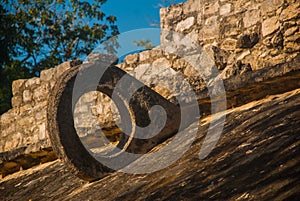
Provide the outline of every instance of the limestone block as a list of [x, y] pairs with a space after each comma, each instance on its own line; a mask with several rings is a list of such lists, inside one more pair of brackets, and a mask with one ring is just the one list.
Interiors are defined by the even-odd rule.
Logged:
[[221, 32], [223, 38], [225, 36], [230, 37], [234, 37], [240, 34], [242, 30], [242, 17], [238, 17], [237, 15], [229, 15], [225, 17], [223, 17], [221, 18], [222, 22], [221, 23]]
[[24, 116], [17, 121], [18, 126], [22, 127], [31, 128], [33, 124], [35, 121], [34, 117], [32, 116]]
[[168, 8], [161, 8], [160, 11], [160, 17], [162, 21], [166, 18], [165, 17], [168, 13]]
[[65, 71], [71, 68], [71, 62], [65, 62], [61, 64], [56, 67], [54, 68], [56, 68], [55, 72], [56, 74], [54, 75], [55, 79], [56, 79], [62, 75]]
[[27, 89], [31, 89], [35, 88], [40, 85], [40, 78], [34, 77], [35, 78], [28, 79], [25, 83], [25, 88]]
[[6, 129], [1, 130], [1, 138], [8, 136], [13, 135], [16, 133], [16, 123], [15, 122], [11, 123]]
[[12, 107], [20, 107], [22, 104], [22, 97], [20, 96], [16, 96], [12, 97], [12, 101], [11, 99], [12, 103]]
[[244, 27], [247, 28], [258, 23], [260, 20], [260, 10], [251, 10], [249, 11], [248, 11], [245, 13], [245, 17], [243, 19]]
[[202, 25], [203, 22], [204, 24], [204, 18], [203, 13], [199, 12], [201, 13], [198, 13], [197, 18], [197, 25]]
[[220, 25], [219, 21], [217, 16], [213, 16], [207, 19], [206, 20], [204, 26], [201, 30], [200, 32], [201, 36], [201, 39], [204, 40], [216, 38], [218, 38]]
[[220, 7], [220, 15], [226, 15], [230, 13], [232, 8], [232, 5], [229, 3], [226, 4]]
[[299, 17], [300, 15], [299, 9], [300, 5], [300, 4], [299, 0], [298, 2], [293, 4], [289, 6], [285, 9], [282, 12], [280, 16], [280, 20], [285, 21], [295, 18]]
[[140, 63], [142, 61], [144, 61], [150, 58], [150, 51], [144, 51], [140, 53], [139, 55], [139, 59]]
[[242, 52], [237, 58], [237, 60], [241, 60], [245, 58], [246, 56], [250, 55], [250, 50], [249, 50]]
[[46, 70], [41, 71], [40, 76], [41, 81], [46, 82], [50, 81], [50, 80], [54, 79], [54, 77], [56, 69], [55, 68], [51, 68]]
[[183, 7], [183, 13], [186, 14], [197, 11], [198, 12], [200, 11], [201, 13], [202, 9], [202, 1], [200, 0], [194, 1], [196, 0], [190, 0], [186, 2], [182, 5]]
[[21, 114], [32, 109], [32, 108], [31, 104], [27, 104], [20, 107], [20, 112]]
[[49, 96], [48, 92], [49, 92], [46, 84], [43, 85], [37, 88], [33, 91], [33, 100], [38, 101], [44, 100], [47, 99], [48, 95]]
[[295, 33], [298, 32], [299, 32], [299, 27], [295, 26], [293, 27], [292, 27], [288, 29], [284, 32], [284, 37], [286, 37], [290, 36]]
[[46, 109], [44, 108], [39, 107], [36, 109], [37, 108], [33, 109], [37, 112], [35, 112], [35, 117], [36, 121], [41, 121], [45, 119], [46, 117]]
[[285, 42], [284, 45], [284, 51], [288, 53], [292, 53], [295, 52], [300, 51], [300, 47], [299, 43], [291, 42]]
[[173, 64], [172, 67], [174, 69], [177, 71], [181, 71], [186, 68], [187, 64], [188, 65], [186, 61], [183, 59], [176, 59]]
[[183, 12], [183, 9], [181, 5], [172, 5], [174, 6], [170, 7], [168, 11], [169, 11], [168, 14], [170, 16], [172, 16], [172, 19], [177, 19], [181, 17]]
[[234, 50], [236, 49], [237, 41], [236, 39], [229, 38], [225, 38], [227, 39], [222, 40], [221, 49], [228, 50]]
[[286, 62], [286, 55], [284, 54], [280, 54], [276, 56], [271, 58], [269, 61], [272, 65], [273, 66], [279, 64], [281, 64]]
[[277, 9], [278, 8], [282, 6], [284, 2], [284, 0], [266, 0], [262, 2], [261, 7], [262, 15], [264, 16], [268, 16], [269, 14], [273, 14], [274, 12], [274, 15]]
[[131, 54], [127, 56], [126, 55], [125, 59], [124, 59], [126, 64], [131, 65], [129, 64], [134, 64], [138, 62], [139, 56], [138, 54]]
[[265, 36], [266, 36], [273, 33], [277, 30], [279, 29], [280, 25], [278, 21], [278, 17], [276, 16], [274, 16], [274, 17], [266, 19], [267, 20], [263, 21], [262, 26], [262, 35]]
[[193, 26], [195, 22], [195, 18], [194, 17], [190, 17], [178, 23], [175, 30], [179, 32], [182, 32], [189, 29]]
[[184, 69], [184, 75], [188, 76], [192, 76], [199, 75], [199, 73], [196, 69], [189, 65]]
[[143, 77], [145, 73], [151, 66], [150, 64], [140, 64], [142, 65], [138, 65], [137, 68], [134, 69], [134, 73], [136, 78], [139, 80]]
[[9, 124], [14, 121], [16, 116], [12, 111], [13, 110], [9, 110], [9, 111], [5, 113], [0, 116], [1, 125]]
[[206, 15], [210, 15], [218, 12], [220, 5], [219, 7], [219, 2], [217, 1], [209, 1], [205, 3], [204, 8], [204, 14]]
[[24, 103], [28, 103], [28, 102], [32, 101], [32, 94], [30, 90], [25, 90], [23, 93], [23, 99]]
[[250, 33], [252, 34], [247, 34], [239, 36], [237, 43], [237, 47], [240, 48], [251, 48], [257, 44], [259, 40], [259, 35], [256, 33]]
[[153, 73], [160, 73], [159, 71], [162, 67], [167, 68], [171, 68], [171, 66], [170, 61], [165, 58], [160, 58], [156, 60], [155, 60], [152, 65], [152, 69], [154, 70], [156, 69], [157, 71], [156, 72], [154, 71]]
[[20, 95], [21, 95], [24, 88], [24, 83], [28, 80], [24, 79], [19, 79], [21, 80], [17, 80], [13, 81], [12, 86], [12, 90], [13, 96]]
[[43, 140], [47, 138], [46, 128], [46, 124], [45, 123], [41, 123], [43, 124], [39, 125], [39, 140]]
[[284, 41], [289, 42], [294, 42], [299, 44], [300, 36], [300, 32], [298, 32], [294, 33], [294, 34], [287, 37], [286, 37]]

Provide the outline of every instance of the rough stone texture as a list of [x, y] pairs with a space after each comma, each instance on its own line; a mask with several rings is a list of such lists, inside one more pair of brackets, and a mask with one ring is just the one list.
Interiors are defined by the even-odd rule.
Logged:
[[[232, 1], [227, 0], [217, 1], [203, 0], [199, 1], [189, 0], [186, 3], [175, 5], [169, 8], [162, 9], [161, 16], [161, 25], [162, 29], [179, 31], [176, 27], [186, 19], [193, 17], [197, 18], [192, 27], [189, 27], [189, 32], [188, 36], [200, 45], [204, 46], [208, 45], [212, 45], [222, 49], [230, 51], [226, 70], [230, 70], [242, 51], [248, 51], [242, 49], [251, 48], [252, 50], [248, 56], [242, 59], [242, 63], [247, 63], [251, 60], [251, 66], [253, 70], [263, 68], [269, 65], [274, 65], [282, 63], [299, 55], [300, 46], [299, 41], [299, 34], [294, 35], [291, 33], [298, 33], [300, 10], [300, 3], [296, 1], [273, 0], [251, 1], [242, 0]], [[185, 10], [180, 17], [171, 17], [179, 10]], [[235, 43], [243, 38], [250, 42], [242, 45], [244, 43]], [[167, 39], [166, 35], [162, 34], [161, 39], [163, 44]], [[253, 41], [246, 39], [251, 35], [256, 37]], [[185, 9], [189, 6], [197, 3], [193, 8]], [[186, 34], [183, 30], [181, 33]], [[282, 39], [279, 38], [282, 34]]]
[[49, 93], [51, 87], [49, 84], [50, 81], [55, 81], [60, 77], [61, 73], [56, 70], [66, 70], [72, 67], [71, 62], [67, 62], [60, 65], [56, 68], [49, 69], [41, 72], [41, 78], [34, 78], [26, 80], [18, 80], [13, 82], [12, 87], [14, 97], [12, 98], [13, 108], [6, 113], [0, 116], [0, 126], [1, 130], [0, 135], [0, 164], [4, 161], [12, 160], [21, 155], [28, 154], [35, 152], [39, 152], [50, 147], [51, 147], [47, 131], [45, 128], [46, 120], [46, 110]]
[[[128, 117], [122, 120], [126, 134], [122, 134], [116, 146], [123, 151], [139, 154], [146, 153], [172, 135], [178, 131], [180, 123], [180, 112], [179, 107], [171, 103], [133, 77], [127, 76], [127, 82], [122, 83], [125, 86], [119, 86], [123, 90], [116, 92], [116, 89], [121, 80], [126, 73], [120, 69], [114, 66], [110, 66], [104, 73], [99, 82], [93, 83], [85, 83], [86, 89], [75, 96], [79, 98], [84, 94], [90, 91], [91, 88], [97, 88], [97, 90], [111, 97], [114, 92], [117, 97], [114, 100], [118, 108], [126, 109], [126, 104], [128, 104]], [[101, 59], [92, 63], [87, 63], [73, 68], [66, 72], [57, 83], [52, 91], [53, 95], [49, 99], [48, 110], [47, 108], [48, 129], [54, 150], [66, 163], [75, 174], [87, 180], [93, 180], [101, 178], [111, 171], [101, 163], [94, 159], [86, 149], [91, 150], [106, 147], [103, 145], [95, 145], [95, 143], [86, 143], [84, 147], [82, 144], [83, 138], [90, 137], [89, 135], [79, 138], [77, 134], [74, 122], [72, 103], [74, 95], [75, 78], [81, 80], [86, 80], [91, 72], [97, 72], [97, 69], [104, 68], [107, 63]], [[151, 107], [158, 105], [164, 108], [166, 114], [165, 127], [159, 128], [160, 122], [163, 120], [157, 119], [151, 119], [148, 113]], [[149, 131], [142, 132], [136, 126], [148, 126], [148, 123], [152, 125]], [[126, 95], [134, 92], [129, 103], [126, 102]], [[124, 152], [118, 151], [118, 155], [114, 158], [121, 160]], [[142, 133], [145, 139], [139, 139], [135, 137]], [[114, 160], [113, 155], [108, 160]], [[135, 123], [133, 127], [132, 121]], [[95, 131], [94, 135], [98, 134]], [[131, 159], [127, 159], [131, 162]]]
[[[227, 0], [214, 1], [206, 0], [201, 1], [189, 0], [187, 2], [161, 9], [161, 25], [163, 29], [181, 31], [205, 49], [218, 68], [221, 77], [226, 87], [229, 108], [239, 106], [251, 101], [263, 98], [271, 94], [281, 93], [291, 89], [299, 88], [299, 65], [300, 39], [299, 28], [300, 24], [299, 13], [299, 2], [292, 0], [265, 0], [257, 1], [239, 0], [235, 1]], [[49, 94], [57, 79], [65, 71], [75, 64], [68, 62], [51, 69], [42, 72], [41, 77], [27, 80], [18, 80], [13, 83], [13, 109], [0, 116], [0, 158], [3, 166], [10, 167], [16, 171], [23, 168], [22, 163], [14, 161], [17, 157], [34, 152], [42, 152], [50, 147], [46, 125], [46, 110]], [[174, 95], [170, 90], [177, 87], [178, 82], [174, 81], [168, 82], [170, 78], [170, 70], [163, 70], [152, 64], [163, 65], [167, 68], [179, 73], [185, 78], [197, 93], [201, 111], [209, 113], [210, 104], [207, 93], [205, 83], [200, 75], [196, 75], [189, 63], [177, 55], [167, 53], [159, 49], [155, 49], [126, 57], [125, 62], [119, 65], [121, 69], [140, 79], [151, 88], [175, 104]], [[103, 115], [103, 111], [108, 111], [110, 99], [98, 94], [91, 94], [79, 101], [77, 109], [79, 119], [75, 120], [82, 135], [86, 134], [86, 128], [93, 124], [107, 122], [111, 115]], [[235, 186], [231, 186], [233, 199], [244, 199], [251, 198], [251, 192], [237, 192], [236, 187], [249, 180], [234, 180]], [[64, 171], [60, 163], [55, 163], [49, 175], [60, 174]], [[203, 194], [203, 197], [210, 196], [218, 196], [229, 191], [223, 189], [224, 191], [211, 190], [216, 194]], [[261, 190], [261, 196], [268, 195], [271, 199], [274, 194], [270, 187], [264, 187], [269, 194]], [[55, 177], [58, 181], [62, 181], [66, 178], [78, 181], [74, 186], [82, 184], [71, 175], [67, 173], [66, 177], [62, 178]], [[75, 188], [70, 188], [63, 193], [56, 192], [50, 196], [58, 198], [60, 194], [70, 194]], [[293, 183], [286, 184], [284, 180], [279, 186], [294, 190]], [[29, 198], [30, 191], [20, 191], [20, 186], [16, 195], [22, 195]], [[163, 44], [168, 42], [170, 35], [162, 33], [161, 40]], [[94, 116], [93, 122], [84, 122], [86, 114]], [[275, 192], [279, 195], [284, 191], [283, 197], [288, 198], [289, 192], [281, 189]], [[205, 185], [213, 181], [206, 175], [200, 179], [207, 179]], [[162, 74], [151, 81], [150, 75]], [[34, 177], [30, 176], [26, 179], [36, 178], [40, 173], [34, 173]], [[159, 195], [161, 191], [157, 189], [156, 194], [153, 189], [153, 195]], [[185, 26], [181, 26], [186, 19], [190, 19]], [[124, 197], [133, 195], [124, 191]], [[93, 195], [83, 193], [82, 198]], [[295, 175], [299, 173], [299, 169], [294, 169]], [[279, 142], [274, 141], [275, 145], [280, 146]], [[272, 167], [276, 169], [276, 160]], [[121, 177], [117, 172], [114, 177]], [[11, 189], [5, 192], [16, 192]], [[136, 190], [143, 187], [142, 183]], [[162, 85], [152, 85], [156, 82]], [[5, 188], [11, 184], [5, 183]], [[270, 180], [264, 181], [263, 186]], [[282, 152], [269, 156], [276, 156]], [[124, 175], [128, 179], [132, 176]], [[252, 198], [258, 200], [260, 196]], [[9, 172], [9, 167], [4, 170]], [[180, 41], [180, 38], [172, 39]], [[185, 88], [179, 84], [179, 88]], [[37, 188], [34, 184], [31, 188]], [[176, 30], [177, 26], [182, 28]], [[176, 178], [178, 183], [180, 178]], [[291, 158], [295, 158], [292, 154]]]
[[[0, 181], [0, 199], [5, 201], [16, 200], [134, 200], [298, 200], [300, 190], [299, 180], [300, 170], [300, 151], [299, 147], [300, 119], [299, 107], [300, 99], [300, 89], [280, 95], [274, 96], [248, 104], [242, 107], [227, 111], [227, 119], [221, 138], [212, 153], [205, 159], [199, 160], [198, 155], [204, 137], [206, 133], [209, 120], [205, 118], [200, 125], [197, 138], [192, 146], [182, 158], [167, 168], [150, 174], [138, 175], [125, 174], [120, 172], [112, 173], [101, 180], [92, 183], [84, 182], [69, 172], [63, 163], [59, 160], [8, 176]], [[163, 148], [163, 144], [156, 149]], [[161, 161], [153, 161], [154, 164]], [[184, 131], [188, 134], [189, 130]]]
[[265, 19], [267, 20], [263, 21], [262, 26], [262, 34], [264, 37], [275, 32], [279, 27], [280, 25], [278, 21], [278, 17], [276, 16], [273, 17], [269, 19]]

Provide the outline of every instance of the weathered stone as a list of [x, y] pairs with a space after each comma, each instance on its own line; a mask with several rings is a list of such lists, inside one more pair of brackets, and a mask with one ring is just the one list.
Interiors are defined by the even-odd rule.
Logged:
[[65, 62], [61, 64], [54, 68], [56, 68], [55, 74], [56, 73], [54, 77], [58, 78], [59, 77], [67, 70], [71, 68], [72, 66], [71, 62], [69, 61], [70, 62]]
[[210, 1], [210, 2], [205, 4], [204, 7], [204, 13], [205, 15], [209, 15], [217, 13], [219, 9], [219, 2], [217, 1]]
[[183, 13], [186, 14], [196, 11], [198, 12], [202, 12], [203, 7], [202, 6], [202, 2], [200, 1], [192, 1], [190, 0], [186, 2], [182, 5], [183, 11]]
[[188, 76], [192, 76], [199, 75], [199, 73], [196, 69], [189, 65], [184, 69], [184, 75]]
[[32, 94], [30, 90], [24, 90], [23, 95], [23, 99], [24, 103], [28, 103], [28, 102], [32, 101]]
[[284, 37], [286, 37], [290, 36], [295, 33], [298, 32], [299, 32], [299, 27], [295, 26], [293, 27], [292, 27], [288, 29], [284, 32]]
[[227, 39], [222, 40], [221, 48], [227, 50], [235, 50], [237, 45], [237, 40], [235, 39], [229, 38], [225, 38]]
[[19, 126], [24, 127], [29, 127], [27, 128], [32, 127], [29, 125], [32, 125], [35, 121], [34, 117], [26, 117], [22, 118], [17, 122]]
[[16, 131], [16, 122], [11, 123], [7, 128], [6, 128], [4, 132], [2, 130], [1, 137], [4, 138], [7, 136], [10, 136], [15, 135]]
[[35, 88], [40, 85], [40, 80], [41, 82], [40, 78], [35, 77], [27, 80], [26, 80], [25, 84], [25, 88], [27, 89], [31, 89]]
[[228, 52], [215, 46], [212, 46], [213, 56], [213, 58], [212, 58], [215, 63], [216, 66], [218, 70], [222, 70], [227, 66], [229, 54]]
[[134, 76], [138, 79], [140, 80], [145, 74], [145, 72], [152, 66], [149, 64], [140, 64], [142, 65], [136, 66], [138, 67], [134, 69]]
[[12, 86], [12, 90], [13, 96], [22, 95], [22, 93], [24, 89], [24, 83], [28, 80], [24, 79], [21, 79], [13, 81]]
[[284, 45], [284, 51], [288, 53], [292, 53], [300, 50], [300, 46], [299, 43], [291, 42], [285, 42]]
[[30, 104], [26, 104], [20, 107], [20, 114], [24, 114], [23, 113], [28, 111], [32, 109], [32, 105]]
[[139, 56], [139, 61], [142, 62], [146, 60], [150, 59], [150, 51], [144, 51], [140, 53]]
[[2, 125], [9, 124], [15, 120], [16, 116], [12, 111], [13, 110], [9, 110], [9, 111], [5, 113], [0, 116], [1, 124]]
[[232, 5], [229, 3], [226, 4], [220, 7], [220, 15], [226, 15], [230, 13], [231, 11]]
[[259, 37], [257, 33], [253, 33], [249, 34], [243, 35], [238, 38], [237, 45], [238, 48], [251, 48], [258, 43], [259, 39]]
[[181, 32], [182, 32], [191, 28], [195, 22], [195, 18], [194, 17], [190, 17], [178, 23], [176, 27], [176, 31]]
[[39, 140], [45, 140], [47, 136], [46, 129], [46, 124], [45, 123], [41, 123], [43, 124], [39, 125]]
[[299, 8], [300, 6], [300, 2], [296, 2], [298, 3], [295, 3], [289, 6], [285, 9], [282, 12], [280, 16], [280, 20], [285, 21], [296, 18], [300, 16]]
[[41, 81], [44, 82], [51, 81], [49, 80], [55, 79], [54, 76], [55, 72], [56, 74], [56, 70], [55, 68], [51, 68], [46, 70], [41, 71], [40, 76]]
[[260, 10], [259, 9], [257, 10], [252, 10], [248, 11], [245, 13], [245, 17], [243, 19], [244, 27], [247, 28], [256, 24], [259, 22], [260, 22], [261, 18], [260, 14]]
[[129, 64], [134, 64], [138, 62], [139, 56], [138, 54], [133, 54], [126, 56], [124, 60], [126, 64], [131, 65]]
[[173, 64], [172, 67], [174, 69], [177, 71], [181, 71], [186, 68], [187, 64], [188, 65], [186, 61], [183, 59], [176, 59]]
[[206, 20], [204, 26], [201, 30], [200, 32], [201, 36], [201, 39], [204, 40], [210, 39], [217, 38], [219, 34], [220, 22], [219, 24], [218, 18], [217, 16], [213, 16], [207, 19]]
[[12, 107], [20, 107], [22, 104], [22, 97], [20, 96], [15, 96], [13, 97], [12, 98]]
[[234, 37], [234, 39], [237, 35], [241, 34], [242, 28], [242, 18], [235, 15], [229, 15], [227, 16], [223, 16], [225, 17], [221, 18], [221, 31], [222, 37]]
[[46, 99], [48, 95], [48, 90], [47, 85], [43, 85], [37, 88], [33, 91], [33, 99], [34, 101], [38, 101], [38, 102]]
[[203, 25], [204, 21], [204, 18], [203, 13], [198, 13], [197, 18], [197, 25]]
[[[74, 78], [80, 76], [87, 76], [83, 72], [79, 73], [80, 66], [70, 69], [66, 77], [62, 77], [61, 79], [53, 90], [54, 95], [50, 97], [49, 104], [47, 108], [48, 126], [50, 136], [53, 148], [63, 160], [69, 160], [70, 170], [76, 174], [82, 178], [90, 181], [96, 179], [106, 176], [111, 170], [99, 162], [91, 158], [91, 156], [80, 140], [76, 142], [72, 140], [78, 137], [73, 122], [74, 122], [73, 109], [70, 105], [70, 101], [73, 95], [72, 91], [74, 84]], [[166, 100], [146, 86], [141, 86], [141, 82], [132, 77], [128, 76], [127, 79], [131, 79], [123, 87], [120, 95], [117, 95], [121, 101], [126, 101], [122, 98], [129, 94], [131, 90], [136, 88], [135, 92], [126, 103], [127, 112], [132, 115], [136, 124], [145, 127], [151, 122], [149, 114], [149, 109], [154, 106], [159, 105], [164, 108], [164, 112], [167, 114], [167, 118], [162, 129], [154, 136], [150, 136], [152, 132], [147, 132], [143, 133], [146, 138], [136, 137], [134, 136], [141, 135], [140, 131], [130, 130], [130, 133], [122, 134], [121, 139], [117, 143], [118, 149], [114, 150], [119, 152], [108, 160], [118, 159], [119, 154], [123, 155], [124, 151], [134, 153], [146, 153], [168, 136], [173, 134], [178, 130], [177, 125], [180, 118], [180, 112], [178, 107]], [[113, 94], [115, 88], [126, 73], [116, 67], [112, 66], [107, 69], [97, 85], [97, 90], [108, 95]], [[123, 119], [125, 126], [131, 125], [132, 119]], [[85, 69], [89, 72], [100, 66], [92, 65]], [[154, 123], [153, 131], [157, 129], [158, 124]], [[89, 91], [80, 91], [81, 95]], [[160, 119], [153, 120], [159, 123]], [[98, 146], [99, 149], [106, 145]], [[126, 86], [130, 82], [130, 87]], [[128, 139], [128, 135], [133, 137]], [[60, 121], [61, 117], [65, 120]], [[91, 149], [94, 147], [87, 147]], [[128, 158], [129, 161], [133, 160]], [[138, 146], [142, 144], [144, 146]]]
[[284, 39], [285, 42], [294, 42], [295, 44], [298, 43], [299, 45], [300, 41], [300, 32], [296, 32], [298, 33], [294, 33], [294, 34], [289, 36]]
[[166, 13], [171, 16], [172, 16], [172, 19], [176, 18], [177, 19], [181, 17], [183, 12], [183, 10], [182, 6], [177, 6], [175, 5], [167, 10], [170, 11]]
[[246, 56], [250, 55], [250, 50], [248, 50], [243, 52], [237, 57], [237, 61], [243, 60]]
[[285, 0], [264, 0], [261, 5], [262, 15], [265, 16], [269, 15], [270, 14], [274, 14], [276, 12], [277, 8], [278, 8], [283, 5], [284, 1]]
[[262, 34], [264, 37], [275, 32], [277, 30], [278, 30], [280, 25], [278, 21], [278, 17], [276, 16], [274, 16], [274, 17], [266, 19], [267, 20], [263, 21], [262, 26]]
[[[151, 67], [158, 70], [165, 68], [171, 68], [171, 65], [170, 61], [165, 58], [162, 58], [155, 60], [153, 63]], [[157, 72], [153, 72], [153, 74], [156, 74], [160, 72], [155, 71]]]
[[46, 112], [45, 108], [35, 108], [36, 111], [35, 118], [37, 121], [41, 121], [46, 119]]
[[[295, 81], [296, 75], [284, 78], [285, 72], [290, 72], [290, 63], [299, 56], [299, 33], [300, 19], [297, 14], [299, 1], [293, 0], [283, 0], [264, 1], [264, 9], [260, 9], [262, 0], [255, 2], [247, 0], [228, 1], [224, 0], [216, 1], [203, 0], [205, 1], [188, 0], [187, 3], [173, 6], [162, 10], [162, 15], [161, 25], [168, 30], [175, 30], [179, 23], [190, 17], [194, 17], [194, 23], [189, 28], [184, 30], [185, 34], [200, 46], [214, 46], [227, 51], [226, 56], [219, 55], [212, 51], [209, 56], [220, 70], [220, 77], [227, 73], [225, 84], [232, 83], [232, 87], [239, 86], [238, 81], [250, 87], [253, 80], [262, 81], [270, 75], [276, 74], [284, 79], [269, 84], [256, 86], [259, 90], [247, 93], [247, 90], [235, 91], [237, 97], [234, 102], [230, 95], [230, 90], [226, 90], [228, 99], [231, 107], [235, 107], [238, 102], [244, 102], [247, 98], [264, 97], [275, 91], [280, 93], [288, 88], [299, 86], [299, 82]], [[14, 133], [21, 132], [24, 139], [18, 147], [26, 147], [27, 152], [38, 151], [43, 147], [51, 146], [48, 140], [44, 139], [44, 130], [45, 116], [44, 109], [48, 106], [49, 86], [53, 87], [65, 69], [70, 69], [67, 62], [66, 66], [59, 66], [54, 69], [52, 78], [43, 76], [43, 82], [35, 78], [26, 84], [22, 84], [13, 91], [15, 97], [12, 100], [14, 108], [1, 116], [0, 132], [0, 150], [4, 150], [7, 137]], [[180, 72], [189, 83], [197, 93], [206, 88], [205, 82], [199, 77], [195, 76], [194, 70], [187, 62], [172, 55], [165, 55], [153, 50], [138, 54], [138, 62], [130, 64], [125, 62], [119, 65], [122, 70], [130, 71], [141, 65], [148, 65], [148, 68], [140, 69], [136, 74], [142, 79], [146, 79], [145, 84], [151, 83], [156, 79], [160, 85], [148, 85], [175, 104], [172, 89], [178, 87], [184, 91], [181, 84], [175, 81], [172, 75], [164, 69], [159, 69], [159, 66], [165, 66]], [[74, 119], [75, 124], [87, 126], [81, 129], [81, 137], [86, 136], [88, 132], [93, 132], [89, 128], [93, 126], [93, 130], [100, 131], [94, 127], [98, 122], [107, 123], [111, 117], [107, 101], [97, 100], [95, 105], [89, 104], [89, 111], [94, 118], [88, 118], [80, 113], [78, 119]], [[47, 90], [42, 102], [32, 100], [18, 108], [17, 97], [22, 96], [24, 90], [33, 91], [42, 85], [46, 86]], [[239, 36], [249, 35], [249, 33], [257, 33], [261, 38], [254, 46], [247, 40], [242, 40]], [[262, 21], [271, 20], [274, 17], [280, 17], [274, 27], [270, 25], [269, 29], [278, 28], [264, 36], [268, 30], [263, 26]], [[16, 123], [22, 118], [34, 117], [34, 122], [29, 126], [20, 126]], [[170, 43], [182, 43], [182, 37], [168, 36]], [[219, 24], [216, 29], [206, 26], [213, 16], [215, 25]], [[252, 198], [250, 194], [232, 196], [233, 200], [244, 197]], [[166, 65], [160, 65], [158, 61], [163, 57], [170, 62]], [[208, 76], [212, 73], [204, 68], [204, 75]], [[201, 101], [200, 107], [203, 111], [211, 106], [203, 106]], [[158, 62], [158, 67], [151, 67], [152, 62]], [[208, 13], [204, 14], [204, 3], [208, 9]], [[242, 46], [247, 47], [249, 51], [242, 50]], [[247, 150], [248, 155], [256, 150]], [[166, 36], [162, 34], [163, 44]], [[147, 80], [152, 74], [153, 80]], [[26, 153], [17, 150], [18, 154]], [[279, 64], [278, 68], [272, 66]], [[41, 138], [49, 143], [44, 143]], [[241, 59], [240, 63], [235, 60]], [[232, 5], [230, 10], [228, 4]], [[205, 34], [204, 28], [208, 30]], [[295, 68], [293, 72], [299, 71]], [[265, 31], [260, 30], [261, 26]], [[140, 61], [140, 57], [145, 60]], [[263, 97], [259, 95], [265, 93]], [[237, 38], [239, 43], [237, 47]], [[218, 4], [219, 8], [215, 9]], [[249, 73], [252, 68], [253, 72]], [[256, 197], [252, 199], [260, 199]]]
[[277, 47], [278, 49], [278, 47], [282, 48], [283, 46], [284, 39], [283, 38], [283, 34], [280, 32], [275, 35], [274, 36], [271, 40], [272, 47]]
[[286, 62], [286, 55], [285, 54], [282, 54], [278, 55], [274, 57], [273, 56], [271, 60], [269, 60], [269, 61], [272, 66], [274, 66], [278, 64], [281, 64]]

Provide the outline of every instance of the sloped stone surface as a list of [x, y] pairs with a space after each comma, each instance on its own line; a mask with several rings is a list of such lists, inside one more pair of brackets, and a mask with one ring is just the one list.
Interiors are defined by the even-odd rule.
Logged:
[[[11, 175], [0, 181], [0, 200], [138, 200], [298, 200], [300, 189], [300, 134], [300, 88], [283, 94], [273, 96], [227, 111], [227, 120], [221, 137], [217, 145], [207, 158], [199, 160], [198, 156], [202, 141], [207, 131], [209, 118], [202, 120], [197, 139], [187, 153], [178, 161], [167, 168], [154, 173], [142, 175], [133, 175], [115, 172], [100, 180], [92, 183], [84, 182], [70, 173], [59, 160], [28, 170]], [[164, 145], [160, 145], [155, 149], [160, 149]], [[189, 128], [184, 131], [189, 133]], [[154, 164], [161, 161], [153, 161]]]

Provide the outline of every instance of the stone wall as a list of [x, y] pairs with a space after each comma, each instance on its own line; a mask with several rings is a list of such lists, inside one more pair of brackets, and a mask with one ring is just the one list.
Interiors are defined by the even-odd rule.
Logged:
[[[300, 20], [300, 2], [293, 0], [262, 0], [258, 1], [240, 0], [235, 1], [231, 0], [189, 0], [185, 3], [177, 4], [170, 7], [161, 9], [160, 13], [161, 17], [161, 46], [173, 44], [182, 44], [185, 36], [200, 46], [214, 64], [218, 70], [219, 76], [224, 80], [238, 76], [249, 72], [272, 67], [293, 61], [299, 55], [300, 49], [300, 32], [299, 28]], [[206, 84], [203, 79], [204, 76], [200, 74], [182, 57], [166, 52], [164, 48], [159, 47], [152, 50], [139, 53], [127, 56], [120, 67], [146, 84], [166, 98], [172, 101], [174, 100], [174, 93], [170, 92], [179, 84], [177, 81], [169, 81], [170, 77], [170, 69], [180, 73], [189, 83], [197, 93], [202, 91], [206, 88]], [[160, 83], [159, 86], [152, 83]], [[154, 78], [153, 79], [153, 75], [158, 75]], [[170, 30], [176, 33], [170, 33]]]
[[[260, 69], [265, 67], [272, 66], [290, 61], [298, 55], [300, 50], [300, 34], [299, 30], [300, 20], [300, 2], [295, 0], [235, 0], [188, 0], [186, 3], [175, 5], [169, 8], [161, 9], [161, 23], [162, 29], [171, 30], [185, 34], [205, 48], [215, 60], [215, 62], [219, 70], [225, 69], [227, 73], [223, 78], [231, 77], [233, 73], [228, 73], [237, 63], [250, 64], [252, 70]], [[168, 40], [167, 36], [162, 33], [161, 42]], [[215, 58], [221, 55], [219, 59]]]
[[[0, 126], [1, 130], [0, 137], [0, 147], [1, 161], [7, 157], [8, 159], [16, 157], [21, 154], [25, 154], [39, 151], [44, 148], [48, 148], [51, 146], [47, 135], [48, 135], [46, 128], [46, 112], [47, 102], [50, 92], [56, 81], [62, 74], [64, 72], [71, 67], [71, 62], [66, 62], [54, 68], [42, 71], [40, 78], [34, 77], [36, 78], [18, 80], [14, 81], [12, 86], [13, 92], [12, 105], [12, 109], [0, 116]], [[14, 150], [14, 153], [10, 154], [4, 154]]]
[[[299, 32], [300, 16], [300, 2], [295, 0], [258, 0], [254, 1], [244, 0], [188, 0], [187, 2], [161, 9], [161, 26], [163, 30], [172, 30], [187, 36], [203, 47], [205, 51], [214, 62], [223, 80], [245, 74], [250, 71], [255, 71], [290, 62], [300, 54], [300, 36]], [[0, 117], [0, 163], [14, 158], [20, 155], [38, 151], [51, 146], [47, 136], [46, 123], [46, 112], [47, 102], [50, 92], [56, 81], [65, 71], [78, 63], [66, 62], [54, 68], [42, 72], [40, 78], [34, 78], [26, 80], [18, 80], [13, 83], [12, 109]], [[155, 49], [127, 56], [124, 61], [119, 67], [125, 70], [172, 102], [176, 102], [173, 89], [177, 88], [179, 83], [181, 89], [185, 90], [185, 85], [181, 83], [170, 81], [170, 69], [180, 73], [191, 85], [196, 92], [200, 92], [206, 87], [201, 76], [197, 75], [188, 62], [178, 56], [167, 53], [156, 47]], [[75, 124], [79, 129], [81, 136], [85, 135], [89, 126], [117, 119], [117, 115], [110, 105], [110, 100], [99, 93], [92, 93], [80, 99], [75, 112], [78, 119], [75, 119]], [[169, 43], [170, 38], [166, 31], [162, 31], [161, 38], [161, 44]], [[160, 75], [154, 79], [152, 75]], [[84, 118], [88, 115], [93, 118]], [[176, 42], [176, 37], [171, 37]]]

